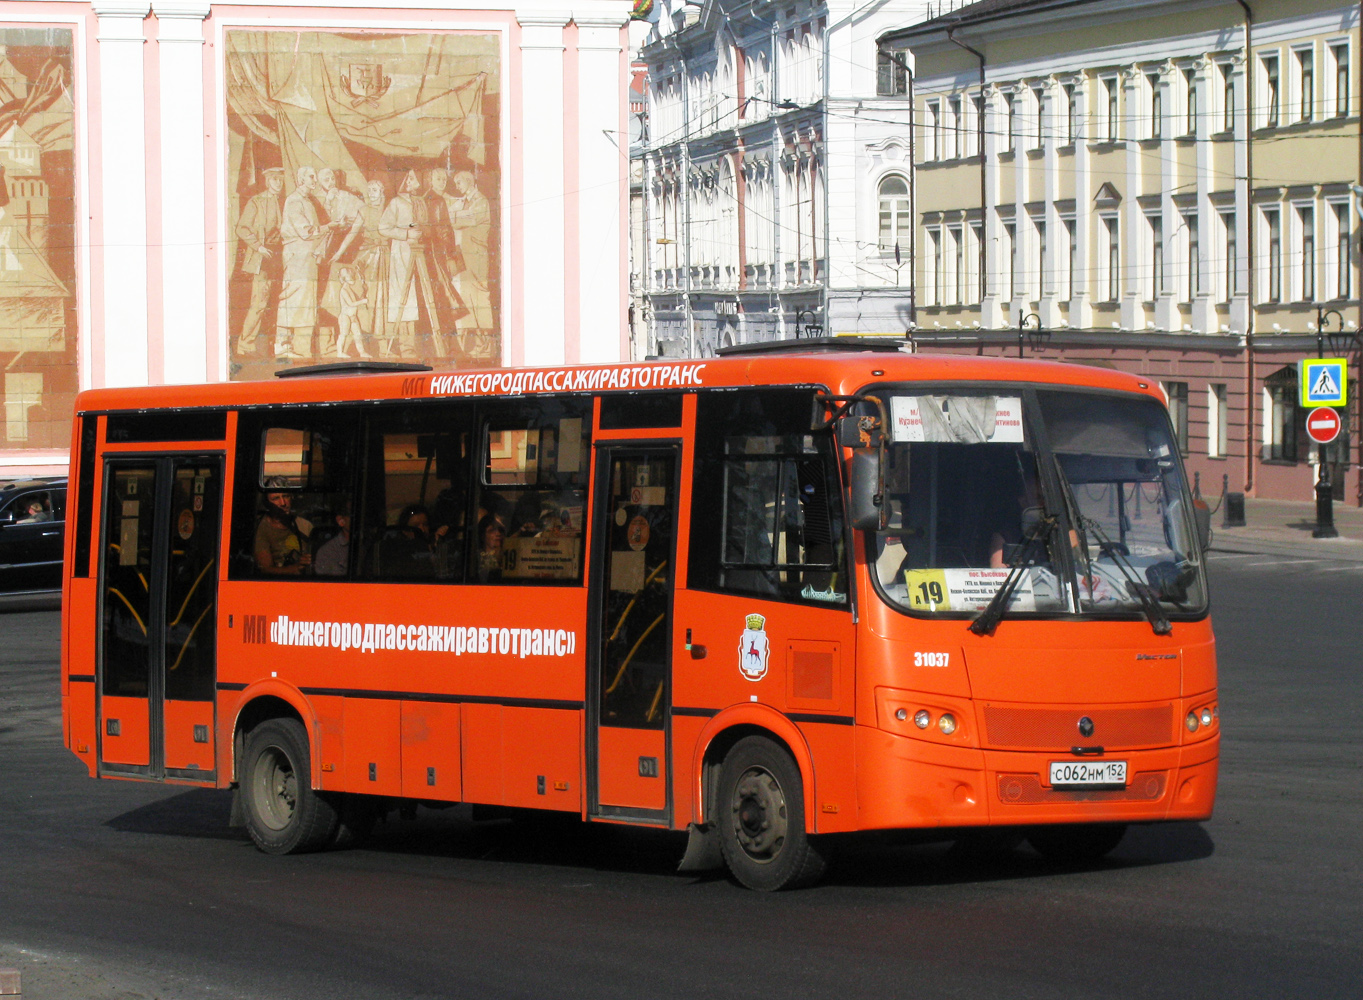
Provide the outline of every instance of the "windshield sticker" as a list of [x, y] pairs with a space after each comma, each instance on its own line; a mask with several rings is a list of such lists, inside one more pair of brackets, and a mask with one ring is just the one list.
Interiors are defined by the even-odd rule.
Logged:
[[894, 396], [892, 400], [893, 439], [896, 443], [915, 442], [940, 442], [970, 444], [991, 443], [1022, 443], [1024, 439], [1021, 397], [913, 396]]
[[629, 390], [693, 386], [700, 387], [703, 383], [701, 376], [706, 363], [692, 364], [624, 366], [482, 373], [436, 375], [430, 378], [429, 395], [513, 395], [542, 392], [592, 391], [612, 389]]
[[[979, 611], [987, 607], [997, 591], [1010, 574], [1008, 569], [972, 569], [946, 568], [942, 569], [909, 569], [904, 572], [910, 607], [915, 610], [935, 612], [952, 611]], [[1047, 580], [1048, 572], [1035, 567], [1023, 573], [1011, 597], [1007, 611], [1036, 611], [1038, 591], [1043, 594], [1054, 589], [1053, 580]]]

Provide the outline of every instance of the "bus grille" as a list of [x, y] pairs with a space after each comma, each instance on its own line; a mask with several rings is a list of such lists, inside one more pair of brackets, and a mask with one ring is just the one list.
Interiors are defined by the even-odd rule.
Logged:
[[[985, 706], [983, 712], [988, 745], [1001, 748], [1068, 749], [1075, 746], [1102, 746], [1107, 750], [1171, 745], [1174, 741], [1174, 712], [1171, 703], [1152, 707], [1095, 709], [1087, 710], [1079, 708], [1045, 709]], [[1078, 730], [1078, 720], [1085, 715], [1095, 724], [1092, 735], [1084, 738]]]
[[1107, 790], [1092, 789], [1086, 790], [1056, 790], [1043, 786], [1037, 774], [998, 774], [997, 779], [998, 796], [1002, 803], [1018, 805], [1090, 801], [1155, 801], [1162, 797], [1167, 783], [1167, 771], [1137, 772], [1125, 789]]

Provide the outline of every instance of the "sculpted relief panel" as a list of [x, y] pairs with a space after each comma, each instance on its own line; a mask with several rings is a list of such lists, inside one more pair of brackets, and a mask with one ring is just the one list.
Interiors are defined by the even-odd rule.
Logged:
[[69, 445], [71, 411], [78, 384], [77, 368], [74, 175], [73, 171], [72, 32], [63, 28], [0, 28], [0, 397], [3, 401], [0, 449], [62, 449]]
[[331, 32], [232, 30], [226, 33], [229, 233], [233, 246], [229, 284], [229, 340], [232, 379], [267, 378], [281, 366], [364, 358], [422, 361], [441, 367], [500, 364], [500, 52], [498, 35], [482, 33], [372, 34]]

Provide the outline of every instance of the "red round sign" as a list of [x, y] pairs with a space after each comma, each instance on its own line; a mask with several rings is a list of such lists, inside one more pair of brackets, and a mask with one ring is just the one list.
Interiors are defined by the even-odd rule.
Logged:
[[1335, 440], [1341, 431], [1342, 423], [1340, 416], [1333, 408], [1319, 407], [1309, 411], [1306, 421], [1306, 426], [1308, 434], [1313, 440], [1321, 444], [1327, 444]]

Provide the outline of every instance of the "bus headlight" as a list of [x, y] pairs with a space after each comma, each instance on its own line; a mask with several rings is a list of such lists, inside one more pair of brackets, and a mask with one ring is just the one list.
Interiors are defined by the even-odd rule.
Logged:
[[1204, 707], [1201, 711], [1200, 717], [1201, 725], [1205, 727], [1211, 727], [1213, 720], [1213, 713], [1210, 707]]
[[1189, 732], [1194, 732], [1198, 729], [1199, 721], [1198, 714], [1194, 711], [1190, 711], [1185, 721], [1186, 726]]
[[945, 735], [950, 735], [955, 732], [957, 725], [953, 715], [949, 713], [943, 713], [938, 720], [938, 729]]
[[914, 722], [917, 727], [921, 729], [927, 729], [931, 722], [931, 715], [927, 710], [919, 709], [914, 716]]

